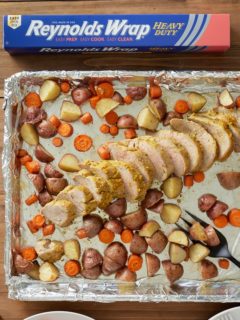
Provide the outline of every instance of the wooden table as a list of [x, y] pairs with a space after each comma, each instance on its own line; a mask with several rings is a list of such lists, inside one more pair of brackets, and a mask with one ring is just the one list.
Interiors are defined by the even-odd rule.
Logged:
[[[162, 69], [240, 70], [240, 30], [239, 23], [240, 1], [236, 0], [220, 0], [215, 2], [210, 0], [170, 0], [166, 1], [150, 0], [131, 0], [60, 1], [32, 1], [22, 2], [9, 0], [5, 1], [0, 0], [0, 15], [13, 14], [61, 14], [114, 13], [231, 13], [231, 50], [223, 54], [187, 54], [177, 55], [171, 54], [167, 55], [129, 54], [119, 55], [121, 54], [107, 55], [102, 54], [94, 55], [89, 54], [79, 55], [45, 55], [39, 56], [33, 55], [11, 56], [0, 49], [0, 99], [3, 100], [3, 79], [18, 71], [25, 70], [57, 70], [62, 69], [67, 70], [114, 69], [118, 68], [135, 70]], [[7, 296], [7, 289], [4, 284], [3, 255], [4, 229], [4, 197], [2, 185], [0, 182], [0, 204], [1, 208], [0, 223], [0, 266], [0, 316], [5, 320], [19, 320], [36, 313], [53, 310], [68, 310], [86, 314], [98, 320], [116, 319], [123, 319], [127, 320], [134, 319], [145, 320], [143, 319], [180, 320], [205, 320], [219, 311], [235, 306], [234, 304], [194, 303], [161, 303], [157, 304], [147, 303], [122, 303], [104, 304], [80, 302], [75, 303], [53, 302], [20, 302], [9, 300]], [[1, 127], [3, 122], [3, 111], [0, 115]], [[0, 141], [2, 149], [2, 135]]]

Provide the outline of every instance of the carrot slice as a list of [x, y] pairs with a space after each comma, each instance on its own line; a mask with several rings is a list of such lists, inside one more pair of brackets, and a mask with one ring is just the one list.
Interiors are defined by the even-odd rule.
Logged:
[[193, 175], [193, 180], [198, 183], [202, 182], [203, 180], [204, 182], [205, 176], [204, 172], [202, 172], [198, 171], [200, 172], [195, 172]]
[[235, 209], [231, 209], [228, 215], [228, 217], [230, 224], [236, 227], [240, 227], [240, 209], [233, 208]]
[[60, 88], [63, 93], [68, 93], [70, 89], [70, 85], [69, 82], [65, 81], [60, 84]]
[[20, 158], [20, 162], [22, 165], [26, 165], [27, 162], [31, 162], [32, 161], [32, 157], [29, 155], [25, 155], [27, 156], [24, 156]]
[[61, 123], [59, 127], [58, 128], [58, 133], [63, 137], [70, 137], [73, 133], [73, 128], [71, 124], [67, 123]]
[[184, 176], [184, 186], [185, 186], [189, 188], [192, 186], [193, 186], [193, 176], [189, 175], [185, 175], [187, 176]]
[[93, 143], [91, 138], [87, 135], [81, 135], [77, 136], [74, 140], [74, 145], [75, 149], [81, 152], [84, 152], [90, 149], [91, 148]]
[[177, 101], [176, 101], [174, 109], [175, 109], [175, 111], [181, 114], [183, 114], [189, 111], [189, 107], [187, 102], [184, 100], [179, 100]]
[[132, 139], [137, 137], [137, 134], [135, 129], [129, 128], [131, 129], [128, 129], [124, 130], [124, 135], [126, 139]]
[[44, 216], [40, 214], [38, 214], [32, 219], [34, 225], [35, 225], [37, 229], [38, 227], [38, 229], [44, 226], [45, 222], [46, 221]]
[[38, 201], [38, 198], [36, 194], [33, 194], [29, 196], [25, 201], [26, 205], [30, 206], [31, 205]]
[[79, 239], [82, 239], [87, 237], [87, 233], [85, 229], [84, 228], [80, 228], [82, 229], [78, 229], [76, 232], [76, 236], [77, 235]]
[[219, 259], [218, 262], [219, 267], [223, 269], [228, 269], [230, 265], [230, 264], [229, 260], [225, 259]]
[[16, 156], [17, 154], [17, 157], [21, 158], [29, 154], [28, 153], [25, 149], [20, 149], [18, 150]]
[[59, 137], [55, 137], [52, 139], [52, 143], [55, 147], [59, 147], [63, 145], [63, 140]]
[[217, 217], [213, 220], [215, 226], [219, 228], [223, 228], [228, 224], [228, 220], [227, 216], [222, 214], [223, 215], [221, 215]]
[[115, 111], [111, 111], [109, 112], [105, 115], [105, 119], [108, 124], [113, 125], [117, 123], [119, 117], [118, 116], [116, 112]]
[[75, 260], [70, 260], [66, 262], [64, 266], [64, 270], [67, 275], [71, 277], [73, 277], [80, 273], [81, 271], [81, 267], [79, 262]]
[[30, 219], [28, 222], [27, 220], [27, 225], [29, 229], [31, 232], [31, 233], [35, 233], [38, 232], [39, 229], [37, 228], [36, 227], [33, 223], [32, 219], [31, 221]]
[[141, 256], [135, 255], [134, 254], [130, 256], [128, 260], [128, 269], [133, 272], [140, 270], [142, 266], [143, 260]]
[[54, 126], [54, 127], [58, 128], [60, 126], [61, 122], [57, 116], [53, 115], [49, 118], [49, 120]]
[[114, 89], [112, 85], [113, 84], [107, 83], [109, 82], [106, 82], [99, 84], [96, 88], [97, 95], [102, 98], [112, 98], [114, 94]]
[[117, 126], [116, 125], [112, 125], [110, 128], [110, 133], [112, 136], [116, 136], [118, 134], [119, 130]]
[[110, 153], [107, 147], [103, 145], [99, 147], [97, 151], [101, 159], [105, 160], [109, 160], [110, 158]]
[[40, 108], [42, 106], [42, 102], [38, 93], [34, 92], [29, 92], [26, 96], [25, 95], [24, 102], [27, 107], [36, 107]]
[[105, 134], [109, 133], [110, 131], [110, 127], [106, 124], [102, 124], [100, 127], [100, 131]]
[[133, 235], [132, 231], [128, 229], [124, 229], [126, 230], [123, 230], [121, 234], [121, 238], [122, 242], [126, 243], [130, 243], [132, 241]]
[[104, 228], [104, 229], [101, 230], [98, 235], [100, 241], [107, 244], [112, 242], [113, 241], [115, 236], [113, 232], [110, 230]]
[[40, 169], [40, 165], [38, 161], [34, 160], [26, 162], [25, 166], [26, 168], [29, 173], [39, 173]]
[[23, 258], [29, 261], [32, 261], [36, 259], [37, 258], [37, 254], [34, 248], [32, 247], [26, 247], [21, 250], [21, 254]]
[[87, 113], [84, 113], [80, 119], [81, 120], [83, 124], [87, 124], [93, 122], [93, 118], [92, 116], [89, 112], [85, 112]]
[[236, 107], [239, 108], [240, 108], [240, 97], [239, 95], [236, 99]]
[[161, 87], [156, 85], [152, 85], [151, 87], [150, 85], [149, 92], [150, 98], [155, 99], [160, 98], [162, 96], [162, 92]]
[[128, 105], [132, 103], [133, 99], [132, 101], [132, 98], [128, 95], [123, 98], [126, 105], [127, 103]]
[[98, 101], [100, 100], [100, 97], [98, 96], [94, 96], [90, 98], [89, 101], [92, 108], [95, 109]]
[[55, 225], [53, 224], [49, 224], [44, 226], [43, 226], [42, 230], [43, 236], [48, 236], [54, 233], [55, 229]]

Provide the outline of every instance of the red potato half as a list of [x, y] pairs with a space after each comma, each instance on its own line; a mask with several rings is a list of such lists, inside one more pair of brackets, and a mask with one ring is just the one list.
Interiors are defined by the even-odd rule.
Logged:
[[57, 170], [51, 165], [53, 164], [46, 164], [45, 168], [44, 169], [44, 173], [47, 178], [62, 178], [63, 176], [63, 174]]
[[149, 220], [149, 221], [145, 223], [142, 227], [139, 232], [139, 236], [144, 237], [151, 237], [156, 231], [160, 229], [160, 225], [154, 220]]
[[45, 149], [42, 145], [38, 144], [35, 149], [35, 155], [38, 160], [42, 162], [47, 163], [52, 162], [54, 160], [54, 156]]
[[211, 194], [203, 194], [198, 200], [198, 206], [200, 210], [200, 211], [204, 212], [209, 210], [216, 202], [217, 201], [217, 197], [215, 195]]
[[50, 193], [46, 190], [43, 191], [38, 194], [38, 200], [41, 206], [45, 206], [45, 205], [53, 200], [53, 197], [49, 194]]
[[207, 238], [206, 242], [208, 246], [218, 246], [220, 243], [220, 239], [219, 239], [217, 234], [213, 227], [210, 225], [205, 228], [205, 232], [207, 236]]
[[106, 248], [103, 255], [109, 258], [113, 261], [120, 265], [122, 267], [126, 264], [127, 258], [127, 251], [124, 245], [119, 242], [113, 242]]
[[138, 86], [133, 86], [126, 88], [126, 92], [128, 96], [129, 95], [133, 100], [139, 101], [137, 100], [142, 100], [146, 95], [147, 94], [147, 90], [146, 87]]
[[240, 172], [222, 172], [217, 174], [217, 178], [221, 186], [225, 189], [229, 190], [233, 190], [239, 187], [240, 185]]
[[86, 232], [88, 238], [92, 238], [98, 234], [102, 228], [103, 226], [103, 221], [101, 217], [95, 214], [91, 214], [83, 217], [83, 227]]
[[104, 229], [105, 228], [113, 232], [113, 233], [120, 234], [121, 234], [121, 233], [123, 229], [123, 225], [122, 224], [119, 220], [115, 219], [107, 221], [104, 225]]
[[142, 226], [143, 224], [147, 222], [147, 213], [145, 209], [143, 208], [139, 208], [138, 210], [130, 213], [122, 217], [121, 216], [121, 221], [125, 227], [126, 227], [132, 230], [139, 230]]
[[205, 230], [203, 226], [201, 226], [199, 222], [194, 222], [190, 228], [189, 231], [191, 238], [194, 240], [205, 242], [206, 242], [208, 238], [206, 232], [206, 228]]
[[45, 186], [45, 179], [42, 173], [37, 173], [39, 174], [28, 174], [28, 176], [32, 182], [37, 192], [40, 192], [44, 190]]
[[47, 178], [46, 181], [46, 187], [48, 192], [52, 195], [56, 195], [65, 188], [68, 184], [67, 180], [63, 178]]
[[121, 198], [114, 201], [103, 210], [110, 216], [114, 218], [117, 218], [122, 216], [125, 215], [127, 208], [127, 203], [125, 198]]
[[149, 209], [150, 208], [157, 204], [161, 198], [162, 198], [163, 194], [162, 192], [155, 188], [156, 189], [149, 189], [146, 194], [145, 199], [141, 202], [142, 207]]
[[98, 279], [98, 278], [101, 274], [101, 267], [100, 265], [96, 265], [96, 266], [90, 269], [82, 269], [81, 274], [84, 278], [92, 280], [94, 280]]
[[138, 233], [135, 233], [131, 242], [130, 247], [130, 252], [134, 254], [140, 255], [146, 252], [148, 247], [148, 245], [145, 239], [137, 234]]
[[49, 121], [47, 120], [42, 120], [37, 126], [37, 131], [40, 137], [45, 138], [50, 138], [56, 135], [57, 131], [56, 127]]
[[164, 200], [162, 198], [160, 201], [150, 208], [148, 209], [156, 213], [161, 214], [161, 213], [163, 209], [164, 204]]
[[172, 284], [176, 281], [181, 278], [184, 272], [183, 266], [180, 264], [174, 264], [169, 260], [165, 260], [161, 262], [166, 276], [170, 283]]
[[110, 275], [121, 269], [123, 266], [120, 264], [114, 261], [110, 258], [106, 256], [104, 256], [103, 261], [102, 269], [102, 273], [106, 276]]
[[160, 262], [159, 258], [155, 255], [148, 253], [145, 254], [145, 255], [147, 271], [147, 275], [148, 277], [152, 277], [159, 271], [160, 267]]
[[126, 267], [123, 268], [116, 272], [115, 279], [118, 280], [129, 282], [135, 282], [137, 278], [137, 277], [136, 273], [131, 271]]
[[224, 212], [228, 209], [228, 205], [225, 203], [221, 201], [217, 200], [215, 203], [207, 212], [208, 217], [212, 220], [225, 213]]
[[168, 242], [168, 239], [160, 229], [153, 234], [151, 238], [146, 237], [146, 241], [147, 243], [155, 253], [160, 254], [165, 248]]
[[88, 270], [93, 268], [97, 266], [98, 265], [102, 264], [103, 260], [103, 258], [99, 252], [95, 249], [93, 248], [89, 248], [85, 250], [82, 257], [82, 263], [83, 269]]
[[205, 280], [217, 277], [218, 275], [218, 270], [215, 264], [212, 262], [206, 259], [205, 259], [201, 261], [200, 268], [200, 272], [203, 280]]

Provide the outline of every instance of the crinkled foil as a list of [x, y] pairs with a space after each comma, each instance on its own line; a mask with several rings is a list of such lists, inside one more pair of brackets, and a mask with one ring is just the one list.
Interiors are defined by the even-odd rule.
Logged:
[[6, 230], [5, 253], [5, 269], [6, 281], [9, 291], [9, 297], [13, 299], [39, 301], [47, 300], [86, 301], [111, 302], [118, 301], [133, 301], [148, 302], [175, 301], [240, 302], [240, 279], [219, 281], [205, 281], [181, 279], [171, 287], [161, 275], [151, 278], [142, 278], [134, 284], [125, 283], [113, 280], [100, 280], [72, 279], [61, 277], [56, 283], [45, 283], [30, 279], [24, 275], [15, 276], [12, 262], [14, 253], [20, 242], [19, 177], [18, 171], [15, 167], [15, 151], [19, 144], [17, 128], [21, 111], [21, 102], [23, 94], [21, 88], [23, 83], [37, 84], [42, 78], [57, 77], [76, 79], [88, 76], [93, 77], [114, 77], [124, 83], [134, 78], [136, 82], [141, 81], [142, 77], [154, 77], [164, 88], [175, 90], [205, 92], [219, 92], [223, 86], [228, 88], [232, 91], [240, 92], [240, 72], [215, 72], [199, 71], [185, 72], [165, 71], [159, 72], [151, 71], [147, 72], [131, 71], [72, 71], [68, 72], [62, 71], [51, 72], [47, 71], [39, 72], [22, 72], [14, 75], [5, 81], [5, 99], [4, 108], [5, 112], [4, 133], [4, 146], [2, 158], [2, 168], [4, 180], [5, 198], [5, 216]]

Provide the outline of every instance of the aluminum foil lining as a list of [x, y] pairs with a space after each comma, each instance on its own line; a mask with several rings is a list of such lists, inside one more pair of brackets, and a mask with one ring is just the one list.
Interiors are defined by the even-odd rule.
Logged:
[[39, 72], [20, 72], [5, 80], [5, 101], [3, 107], [5, 111], [4, 132], [4, 146], [2, 158], [2, 166], [5, 194], [5, 215], [6, 229], [5, 252], [5, 274], [9, 292], [9, 297], [13, 299], [39, 301], [47, 300], [86, 301], [108, 302], [121, 301], [159, 302], [164, 301], [196, 301], [219, 302], [240, 302], [240, 290], [239, 271], [220, 280], [210, 281], [193, 280], [184, 278], [171, 286], [167, 283], [164, 275], [159, 275], [153, 278], [140, 278], [136, 283], [132, 284], [121, 282], [111, 279], [103, 279], [94, 281], [85, 279], [72, 279], [61, 277], [56, 283], [44, 283], [40, 281], [32, 280], [26, 275], [15, 275], [12, 261], [15, 250], [20, 242], [20, 197], [19, 193], [20, 187], [19, 174], [15, 164], [15, 151], [19, 145], [18, 134], [17, 130], [21, 111], [21, 102], [23, 95], [22, 87], [37, 84], [43, 79], [52, 77], [78, 79], [85, 77], [113, 77], [124, 83], [132, 79], [140, 82], [146, 77], [155, 77], [155, 81], [160, 83], [164, 89], [176, 92], [195, 91], [207, 94], [219, 92], [224, 87], [239, 94], [240, 90], [240, 72], [218, 72], [198, 71], [186, 72], [164, 71], [160, 72], [152, 71], [145, 72], [139, 71], [68, 71], [56, 71], [52, 72], [46, 71]]

